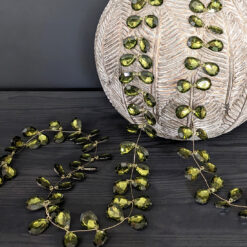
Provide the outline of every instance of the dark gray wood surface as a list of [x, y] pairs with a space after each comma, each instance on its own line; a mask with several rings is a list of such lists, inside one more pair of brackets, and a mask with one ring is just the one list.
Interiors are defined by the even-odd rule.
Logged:
[[[237, 210], [230, 210], [225, 216], [213, 206], [213, 199], [207, 206], [201, 206], [194, 203], [193, 195], [196, 189], [202, 186], [201, 182], [190, 183], [185, 180], [183, 175], [185, 167], [192, 164], [190, 160], [186, 161], [179, 158], [176, 154], [177, 147], [185, 145], [189, 147], [191, 143], [184, 143], [161, 139], [151, 140], [144, 136], [140, 142], [150, 150], [150, 156], [149, 163], [153, 172], [150, 178], [151, 186], [147, 193], [152, 197], [154, 205], [151, 211], [145, 212], [149, 222], [149, 227], [145, 230], [138, 233], [125, 224], [110, 232], [111, 238], [107, 246], [112, 247], [214, 247], [238, 247], [247, 245], [247, 225], [241, 224], [237, 216]], [[114, 154], [114, 160], [98, 164], [99, 172], [88, 177], [85, 182], [77, 184], [74, 190], [66, 193], [66, 202], [65, 207], [72, 212], [72, 228], [80, 228], [79, 219], [80, 213], [87, 210], [93, 210], [100, 218], [101, 224], [105, 226], [109, 225], [109, 221], [105, 219], [105, 210], [112, 197], [112, 184], [117, 178], [114, 172], [114, 168], [117, 163], [126, 159], [120, 156], [118, 151], [120, 142], [126, 140], [132, 140], [136, 137], [128, 135], [125, 130], [126, 122], [112, 107], [102, 92], [0, 92], [0, 141], [1, 153], [3, 153], [3, 147], [7, 146], [11, 137], [19, 134], [24, 127], [31, 125], [41, 129], [45, 128], [50, 120], [58, 119], [67, 126], [71, 119], [76, 116], [81, 118], [86, 129], [101, 128], [102, 134], [111, 136], [109, 143], [101, 146], [101, 150], [108, 151]], [[26, 151], [20, 154], [14, 162], [14, 166], [18, 169], [18, 177], [0, 188], [0, 246], [7, 247], [41, 247], [62, 246], [63, 232], [51, 226], [44, 234], [35, 237], [28, 234], [27, 229], [29, 222], [43, 215], [43, 212], [29, 212], [24, 207], [26, 199], [34, 195], [42, 195], [46, 193], [36, 185], [35, 178], [41, 175], [55, 181], [53, 166], [54, 162], [60, 162], [67, 166], [69, 162], [79, 157], [80, 153], [79, 147], [69, 143], [59, 145], [53, 144], [35, 151]], [[225, 188], [221, 194], [225, 194], [231, 187], [240, 186], [246, 190], [247, 178], [247, 126], [245, 123], [231, 133], [209, 141], [199, 143], [198, 147], [210, 150], [212, 161], [218, 166], [219, 174], [225, 179]], [[91, 247], [92, 234], [81, 234], [81, 246]], [[247, 196], [246, 191], [243, 198]]]

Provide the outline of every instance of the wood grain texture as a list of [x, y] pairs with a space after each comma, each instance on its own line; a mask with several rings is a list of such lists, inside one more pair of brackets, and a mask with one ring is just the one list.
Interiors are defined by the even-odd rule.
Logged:
[[[186, 166], [191, 165], [190, 161], [181, 160], [176, 154], [177, 148], [182, 145], [180, 142], [162, 139], [151, 140], [144, 136], [141, 141], [143, 145], [149, 149], [151, 155], [148, 162], [153, 170], [150, 178], [151, 186], [148, 192], [151, 196], [154, 204], [152, 210], [145, 213], [149, 221], [149, 227], [141, 232], [137, 232], [124, 225], [110, 232], [111, 238], [107, 247], [159, 247], [163, 246], [172, 247], [214, 247], [218, 246], [231, 247], [242, 247], [246, 246], [247, 225], [242, 225], [236, 215], [238, 211], [232, 210], [226, 215], [220, 214], [218, 210], [213, 207], [212, 201], [206, 206], [200, 206], [194, 203], [193, 196], [195, 190], [201, 186], [200, 182], [191, 184], [184, 179], [183, 172]], [[19, 134], [23, 127], [30, 125], [43, 129], [51, 119], [60, 119], [67, 127], [70, 120], [75, 116], [80, 117], [83, 121], [85, 128], [100, 128], [103, 135], [111, 135], [110, 142], [101, 147], [114, 154], [114, 160], [98, 164], [99, 172], [90, 176], [84, 183], [78, 183], [75, 189], [65, 195], [67, 199], [65, 205], [72, 213], [72, 228], [79, 228], [79, 216], [81, 212], [91, 209], [99, 215], [101, 224], [105, 226], [109, 224], [104, 213], [107, 205], [112, 197], [112, 184], [117, 178], [114, 172], [114, 168], [117, 163], [126, 159], [119, 155], [118, 148], [121, 141], [133, 139], [133, 137], [126, 134], [125, 129], [126, 121], [112, 107], [102, 92], [0, 92], [0, 141], [1, 153], [11, 137]], [[42, 235], [37, 237], [31, 236], [27, 233], [27, 227], [30, 221], [43, 215], [43, 212], [29, 212], [24, 207], [25, 200], [33, 195], [41, 195], [45, 192], [35, 184], [35, 178], [41, 175], [54, 180], [53, 163], [60, 162], [66, 166], [70, 161], [78, 158], [80, 154], [79, 147], [69, 143], [63, 144], [52, 144], [37, 151], [26, 151], [18, 156], [14, 163], [20, 175], [0, 189], [0, 246], [7, 247], [57, 247], [62, 246], [63, 232], [51, 227]], [[243, 198], [247, 198], [247, 169], [246, 165], [247, 155], [247, 123], [230, 133], [206, 142], [201, 142], [197, 145], [210, 151], [214, 163], [218, 166], [219, 174], [223, 176], [226, 185], [223, 193], [235, 186], [241, 186], [245, 191]], [[88, 247], [92, 246], [92, 234], [83, 234], [81, 246]], [[190, 148], [190, 143], [183, 143]]]

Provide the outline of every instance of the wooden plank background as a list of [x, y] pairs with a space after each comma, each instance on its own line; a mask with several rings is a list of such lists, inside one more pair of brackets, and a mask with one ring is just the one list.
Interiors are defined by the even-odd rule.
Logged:
[[[151, 140], [142, 136], [141, 143], [150, 150], [150, 158], [148, 162], [152, 170], [150, 180], [151, 186], [147, 193], [151, 196], [154, 205], [151, 211], [145, 212], [149, 222], [149, 227], [145, 230], [138, 233], [125, 224], [115, 229], [109, 233], [111, 238], [107, 246], [112, 247], [208, 247], [241, 247], [247, 245], [247, 225], [240, 222], [237, 216], [238, 211], [233, 209], [223, 214], [213, 206], [213, 198], [207, 206], [201, 206], [194, 203], [193, 195], [196, 189], [202, 187], [201, 181], [191, 183], [184, 179], [184, 169], [191, 164], [191, 160], [186, 161], [179, 158], [176, 153], [177, 148], [186, 145], [190, 148], [191, 144], [162, 139]], [[112, 199], [112, 184], [118, 178], [114, 171], [115, 165], [128, 159], [119, 155], [119, 142], [127, 140], [134, 140], [135, 137], [126, 134], [125, 127], [127, 123], [112, 107], [105, 97], [103, 92], [0, 92], [0, 141], [1, 153], [12, 137], [19, 134], [24, 127], [32, 125], [40, 129], [46, 128], [49, 121], [56, 119], [68, 126], [71, 119], [76, 116], [81, 118], [86, 129], [97, 128], [101, 129], [103, 134], [111, 137], [109, 142], [101, 146], [101, 150], [111, 152], [114, 156], [113, 160], [97, 164], [100, 172], [89, 176], [85, 182], [77, 184], [74, 190], [67, 193], [65, 207], [72, 212], [72, 229], [80, 228], [79, 218], [82, 211], [93, 210], [99, 216], [101, 225], [106, 226], [110, 224], [105, 215], [106, 206]], [[0, 188], [0, 246], [7, 247], [41, 247], [62, 246], [63, 232], [51, 226], [44, 234], [37, 236], [31, 236], [26, 232], [29, 222], [42, 216], [43, 212], [30, 212], [25, 209], [25, 200], [34, 195], [45, 195], [44, 191], [35, 184], [35, 177], [44, 176], [54, 181], [53, 166], [55, 162], [60, 162], [67, 166], [69, 162], [79, 158], [80, 152], [79, 147], [69, 143], [63, 144], [53, 144], [35, 151], [26, 151], [19, 155], [14, 164], [18, 171], [18, 177]], [[209, 141], [198, 143], [198, 147], [207, 149], [211, 154], [213, 163], [217, 164], [219, 173], [225, 179], [225, 187], [221, 193], [225, 195], [229, 189], [239, 186], [246, 190], [247, 179], [247, 123], [230, 133]], [[81, 234], [81, 246], [92, 246], [93, 234]], [[247, 195], [245, 190], [243, 204]]]

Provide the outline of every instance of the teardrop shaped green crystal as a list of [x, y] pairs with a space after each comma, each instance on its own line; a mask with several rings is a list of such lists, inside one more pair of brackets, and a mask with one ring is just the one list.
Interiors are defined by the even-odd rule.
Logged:
[[134, 142], [126, 141], [124, 143], [123, 141], [120, 145], [120, 151], [121, 155], [123, 155], [127, 154], [134, 149], [135, 145], [135, 144]]
[[76, 234], [72, 232], [66, 232], [65, 236], [64, 237], [64, 246], [67, 247], [74, 247], [78, 246], [78, 238]]
[[121, 162], [120, 164], [116, 166], [115, 170], [118, 175], [122, 175], [126, 174], [130, 171], [131, 167], [131, 164], [126, 162]]
[[133, 82], [134, 77], [133, 72], [125, 72], [121, 74], [119, 78], [119, 81], [123, 84], [127, 84], [131, 82], [132, 80]]
[[205, 91], [210, 89], [212, 84], [211, 85], [211, 80], [208, 78], [204, 77], [199, 79], [196, 81], [196, 87], [197, 89]]
[[145, 5], [146, 4], [146, 0], [131, 0], [131, 4], [132, 8], [133, 9], [137, 11], [142, 9]]
[[58, 175], [61, 177], [65, 175], [65, 171], [62, 165], [60, 164], [55, 164], [54, 166], [54, 170], [57, 174]]
[[188, 149], [184, 148], [179, 148], [178, 152], [177, 153], [179, 156], [185, 159], [186, 159], [192, 156], [192, 151]]
[[211, 76], [215, 76], [219, 74], [218, 73], [220, 72], [220, 69], [218, 65], [214, 63], [210, 62], [206, 62], [203, 66], [203, 69], [205, 73]]
[[128, 17], [126, 22], [127, 26], [133, 29], [139, 26], [142, 22], [142, 21], [141, 17], [136, 15], [131, 15], [133, 16]]
[[38, 177], [36, 180], [37, 184], [42, 187], [48, 189], [49, 189], [51, 185], [50, 181], [43, 177]]
[[161, 6], [163, 4], [163, 0], [148, 0], [150, 5], [155, 6]]
[[41, 145], [44, 146], [48, 144], [49, 143], [49, 139], [47, 135], [41, 134], [39, 134], [38, 139]]
[[222, 178], [218, 176], [214, 176], [212, 179], [211, 184], [211, 186], [214, 191], [215, 192], [222, 188], [224, 184], [224, 182]]
[[116, 181], [113, 187], [113, 193], [121, 195], [126, 193], [128, 189], [129, 183], [129, 181], [127, 180], [118, 180], [120, 181]]
[[23, 136], [27, 137], [31, 137], [36, 135], [38, 132], [39, 131], [35, 128], [31, 126], [32, 127], [29, 127], [25, 128], [22, 132]]
[[144, 101], [147, 105], [147, 106], [151, 107], [155, 107], [156, 103], [155, 99], [150, 93], [146, 93], [146, 91], [143, 95]]
[[51, 205], [49, 206], [48, 206], [47, 210], [49, 214], [49, 216], [53, 219], [54, 219], [60, 211], [60, 210], [59, 206], [55, 205]]
[[206, 9], [204, 5], [201, 1], [197, 0], [191, 0], [190, 4], [189, 5], [191, 11], [195, 13], [203, 13]]
[[128, 96], [135, 96], [139, 94], [140, 93], [140, 89], [138, 87], [131, 85], [127, 85], [124, 89], [124, 93]]
[[201, 189], [197, 191], [195, 195], [195, 201], [200, 204], [203, 205], [207, 204], [209, 200], [210, 196], [211, 193], [209, 189]]
[[2, 166], [2, 175], [5, 180], [10, 180], [14, 178], [15, 176], [16, 178], [17, 173], [16, 169], [10, 166], [6, 165]]
[[139, 177], [136, 177], [133, 181], [132, 183], [135, 188], [141, 191], [146, 191], [148, 189], [149, 185], [148, 179], [146, 177], [142, 177], [143, 176]]
[[233, 188], [235, 189], [230, 190], [228, 194], [228, 198], [231, 202], [235, 202], [242, 198], [243, 193], [242, 189], [238, 188]]
[[200, 128], [196, 130], [196, 135], [202, 140], [207, 140], [208, 139], [208, 135], [207, 135], [206, 131]]
[[34, 235], [38, 235], [42, 233], [48, 228], [49, 224], [49, 220], [47, 219], [38, 219], [31, 222], [31, 224], [29, 226], [28, 230], [30, 234]]
[[25, 144], [24, 141], [22, 141], [21, 137], [17, 136], [15, 136], [11, 141], [11, 146], [13, 146], [17, 148], [21, 148], [24, 147]]
[[201, 49], [203, 46], [203, 42], [199, 37], [195, 36], [191, 36], [188, 40], [187, 43], [188, 47], [192, 49]]
[[214, 173], [217, 171], [217, 168], [213, 163], [207, 162], [204, 166], [207, 171]]
[[36, 197], [29, 198], [26, 202], [26, 207], [28, 210], [35, 211], [40, 209], [44, 207], [44, 205], [43, 205], [45, 200], [44, 198], [35, 196]]
[[190, 181], [195, 181], [200, 173], [200, 170], [198, 168], [190, 166], [191, 167], [187, 167], [185, 171], [185, 178], [186, 178]]
[[135, 62], [136, 59], [134, 55], [132, 54], [124, 54], [126, 55], [122, 55], [120, 59], [120, 62], [122, 66], [127, 67], [131, 65]]
[[60, 182], [58, 185], [57, 190], [63, 190], [61, 191], [67, 190], [69, 190], [73, 187], [73, 183], [70, 181], [66, 181], [64, 182]]
[[176, 116], [180, 119], [182, 119], [189, 115], [191, 111], [190, 107], [186, 105], [180, 105], [182, 106], [178, 106], [176, 109]]
[[153, 64], [152, 60], [149, 56], [145, 55], [140, 55], [138, 59], [141, 66], [145, 69], [149, 69], [151, 68]]
[[154, 80], [154, 76], [153, 73], [152, 73], [148, 71], [142, 71], [138, 76], [142, 82], [144, 82], [146, 84], [152, 84]]
[[213, 13], [218, 12], [222, 10], [222, 3], [218, 0], [211, 0], [211, 1], [208, 5], [207, 7], [208, 11], [209, 12]]
[[78, 181], [82, 181], [86, 178], [86, 174], [83, 172], [78, 172], [80, 171], [76, 172], [73, 172], [71, 178], [74, 180]]
[[54, 137], [54, 142], [59, 144], [60, 143], [64, 142], [65, 138], [64, 133], [61, 131], [59, 131]]
[[141, 107], [138, 105], [134, 104], [130, 104], [128, 107], [128, 111], [130, 115], [135, 116], [139, 115], [142, 111]]
[[194, 155], [198, 161], [203, 162], [201, 163], [205, 163], [209, 162], [210, 158], [210, 157], [209, 153], [205, 150], [196, 150], [194, 153]]
[[180, 138], [186, 140], [184, 139], [188, 139], [192, 137], [193, 133], [192, 129], [186, 126], [181, 126], [178, 130], [178, 135]]
[[144, 215], [134, 215], [128, 218], [128, 222], [131, 227], [136, 230], [141, 230], [145, 228], [146, 226], [147, 228], [147, 220]]
[[51, 121], [49, 124], [49, 129], [53, 130], [54, 131], [59, 130], [61, 127], [61, 125], [59, 121], [55, 120], [56, 121]]
[[128, 133], [133, 134], [137, 134], [138, 133], [140, 129], [139, 130], [139, 125], [137, 124], [131, 124], [127, 125], [127, 129], [126, 127]]
[[151, 112], [147, 111], [144, 113], [144, 115], [145, 119], [149, 125], [155, 125], [156, 124], [156, 120], [154, 116]]
[[191, 15], [189, 18], [189, 22], [193, 27], [200, 28], [204, 26], [204, 23], [201, 18], [198, 17], [194, 15]]
[[128, 37], [123, 40], [123, 44], [126, 49], [132, 49], [136, 47], [137, 43], [137, 38], [133, 36], [129, 36], [131, 37]]
[[107, 209], [107, 216], [111, 219], [118, 221], [122, 221], [124, 218], [123, 210], [122, 209], [119, 205], [115, 204], [111, 204], [113, 205], [109, 205]]
[[187, 92], [191, 89], [192, 85], [189, 81], [182, 79], [184, 80], [179, 80], [177, 83], [177, 87], [178, 91], [182, 93], [186, 93]]
[[211, 25], [207, 27], [207, 29], [216, 34], [223, 34], [223, 29], [217, 26]]
[[141, 146], [138, 146], [136, 150], [137, 154], [137, 156], [140, 162], [143, 162], [147, 160], [149, 156], [149, 153], [147, 149]]
[[150, 49], [150, 44], [147, 39], [143, 38], [142, 37], [139, 41], [139, 45], [140, 49], [143, 53], [147, 53]]
[[144, 128], [145, 133], [151, 138], [155, 138], [157, 135], [157, 134], [156, 130], [152, 127], [148, 125], [147, 124]]
[[144, 164], [137, 164], [136, 168], [135, 169], [138, 174], [142, 176], [148, 176], [150, 173], [150, 169], [148, 165]]
[[40, 141], [38, 139], [35, 139], [31, 140], [26, 143], [26, 147], [27, 147], [32, 150], [38, 149], [41, 145]]
[[149, 15], [145, 17], [145, 22], [147, 25], [148, 26], [153, 29], [154, 27], [155, 29], [158, 25], [158, 18], [154, 15]]
[[216, 40], [213, 40], [207, 43], [207, 47], [211, 50], [217, 52], [219, 52], [223, 50], [224, 46], [223, 42], [220, 40], [214, 39]]
[[206, 108], [203, 106], [197, 106], [194, 111], [194, 115], [198, 118], [200, 119], [204, 119], [206, 117], [207, 113]]
[[225, 209], [230, 207], [229, 203], [226, 201], [217, 201], [219, 202], [215, 202], [215, 204], [214, 204], [216, 208], [221, 209]]
[[71, 127], [75, 130], [81, 130], [82, 128], [82, 121], [80, 119], [76, 118], [74, 118], [71, 123]]
[[187, 57], [189, 58], [186, 58], [184, 63], [186, 68], [190, 70], [194, 70], [198, 68], [200, 65], [200, 60], [196, 58], [192, 57]]
[[10, 165], [13, 159], [13, 155], [11, 154], [9, 155], [4, 155], [1, 157], [0, 158], [0, 163], [4, 163], [5, 164]]
[[115, 195], [112, 201], [112, 204], [116, 204], [120, 206], [120, 207], [124, 209], [128, 208], [131, 204], [131, 200], [130, 202], [126, 197], [120, 195], [116, 195], [116, 197]]
[[51, 204], [59, 204], [63, 202], [64, 200], [64, 195], [61, 193], [57, 192], [52, 194], [51, 194], [48, 198]]
[[55, 219], [55, 223], [59, 225], [61, 227], [68, 230], [70, 228], [70, 224], [71, 218], [70, 213], [67, 211], [63, 211], [59, 212]]
[[87, 211], [83, 213], [82, 213], [80, 217], [80, 219], [81, 225], [89, 230], [95, 229], [99, 229], [98, 217], [91, 211]]
[[93, 242], [96, 247], [101, 247], [107, 242], [108, 238], [106, 231], [97, 230], [95, 234], [94, 240]]
[[150, 208], [152, 205], [152, 203], [149, 197], [147, 196], [140, 196], [142, 197], [135, 198], [133, 202], [135, 207], [142, 210], [146, 210]]

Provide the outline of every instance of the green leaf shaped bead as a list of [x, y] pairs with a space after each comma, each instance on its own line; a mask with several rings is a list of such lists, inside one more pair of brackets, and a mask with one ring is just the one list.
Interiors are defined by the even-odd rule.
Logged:
[[197, 106], [194, 110], [194, 114], [197, 118], [202, 119], [204, 119], [206, 117], [207, 113], [206, 108], [203, 106]]
[[87, 211], [87, 212], [82, 213], [80, 217], [80, 219], [81, 225], [89, 230], [95, 229], [99, 229], [98, 217], [91, 211]]
[[217, 171], [217, 167], [212, 163], [208, 162], [204, 165], [205, 170], [209, 171], [207, 172], [215, 173]]
[[112, 201], [112, 204], [116, 204], [120, 206], [120, 207], [124, 209], [128, 208], [131, 204], [131, 200], [130, 202], [126, 197], [120, 195], [116, 195], [116, 197], [115, 195]]
[[135, 147], [135, 143], [134, 142], [124, 141], [126, 142], [122, 142], [120, 145], [120, 153], [123, 155], [127, 154], [132, 151]]
[[212, 179], [211, 184], [212, 190], [215, 192], [222, 188], [224, 184], [224, 182], [222, 178], [218, 176], [214, 176]]
[[123, 84], [127, 84], [131, 82], [132, 80], [133, 82], [134, 76], [132, 72], [125, 72], [121, 74], [119, 78], [119, 81]]
[[156, 124], [156, 120], [154, 116], [150, 111], [146, 111], [144, 114], [144, 117], [148, 124], [151, 125], [155, 125]]
[[65, 236], [64, 237], [64, 246], [67, 247], [74, 247], [78, 246], [78, 238], [76, 234], [72, 232], [66, 232]]
[[61, 131], [57, 132], [57, 133], [54, 137], [54, 142], [60, 144], [58, 143], [63, 143], [65, 141], [65, 137], [63, 132]]
[[48, 206], [48, 210], [47, 208], [50, 217], [53, 219], [55, 218], [60, 211], [60, 210], [59, 206], [55, 205]]
[[128, 104], [128, 111], [130, 115], [135, 116], [139, 115], [142, 111], [141, 107], [138, 105], [134, 104], [130, 104], [129, 106]]
[[140, 91], [141, 90], [137, 87], [132, 85], [127, 85], [124, 89], [124, 93], [128, 96], [134, 96], [139, 95]]
[[147, 196], [140, 196], [142, 197], [135, 198], [133, 202], [135, 207], [142, 210], [146, 210], [150, 208], [152, 205], [152, 203], [149, 197]]
[[181, 126], [178, 130], [178, 134], [179, 138], [184, 139], [184, 140], [188, 139], [192, 137], [193, 133], [192, 129], [186, 126]]
[[153, 6], [161, 6], [163, 4], [163, 0], [149, 0], [149, 4]]
[[179, 156], [185, 159], [186, 159], [192, 156], [192, 154], [193, 154], [191, 150], [184, 148], [179, 148], [178, 152], [177, 153]]
[[120, 221], [124, 220], [124, 216], [122, 208], [118, 205], [116, 204], [112, 204], [108, 206], [107, 211], [107, 216], [111, 219], [118, 221]]
[[155, 107], [156, 105], [156, 101], [154, 97], [149, 93], [145, 93], [147, 92], [143, 93], [144, 102], [148, 105], [147, 106], [151, 107]]
[[176, 109], [176, 114], [177, 118], [182, 119], [186, 117], [190, 114], [191, 110], [189, 106], [185, 105], [180, 105], [182, 106], [178, 106]]
[[150, 49], [150, 44], [148, 40], [144, 38], [141, 38], [139, 41], [139, 45], [140, 49], [143, 53], [147, 53]]
[[189, 5], [191, 11], [195, 13], [203, 13], [206, 9], [204, 5], [201, 1], [197, 0], [191, 0], [190, 4]]
[[132, 183], [135, 188], [140, 191], [146, 191], [148, 189], [149, 185], [148, 179], [146, 177], [142, 177], [143, 176], [139, 177], [136, 177], [133, 181]]
[[38, 219], [31, 222], [31, 224], [29, 226], [28, 230], [30, 234], [34, 235], [38, 235], [42, 233], [48, 228], [49, 224], [49, 223], [48, 219]]
[[218, 75], [219, 71], [220, 73], [220, 69], [218, 65], [214, 63], [208, 62], [203, 65], [203, 69], [205, 73], [211, 76], [215, 76]]
[[61, 127], [61, 125], [59, 121], [51, 121], [49, 124], [49, 129], [54, 130], [52, 131], [56, 131], [60, 129]]
[[10, 180], [14, 178], [15, 176], [16, 178], [17, 173], [16, 169], [10, 166], [6, 165], [2, 166], [2, 175], [5, 180]]
[[246, 220], [247, 218], [247, 209], [243, 210], [241, 210], [238, 215], [239, 215], [240, 218], [244, 220]]
[[193, 36], [189, 38], [187, 42], [188, 47], [192, 49], [201, 49], [203, 46], [203, 42], [201, 38], [200, 40], [200, 38], [196, 36]]
[[72, 128], [76, 130], [81, 130], [82, 128], [82, 121], [80, 119], [76, 118], [75, 117], [71, 123]]
[[41, 145], [40, 141], [38, 139], [35, 139], [31, 140], [26, 143], [26, 147], [27, 147], [32, 150], [38, 149]]
[[207, 135], [206, 131], [200, 128], [196, 130], [196, 135], [202, 140], [207, 140], [208, 139], [208, 135]]
[[141, 230], [147, 227], [148, 223], [147, 224], [147, 220], [144, 215], [134, 215], [128, 218], [128, 222], [131, 227], [136, 230]]
[[223, 50], [224, 46], [223, 42], [220, 40], [214, 39], [216, 40], [213, 40], [207, 43], [207, 45], [208, 49], [209, 49], [215, 52], [219, 52]]
[[128, 133], [133, 134], [137, 134], [138, 133], [140, 129], [139, 130], [139, 125], [137, 124], [131, 124], [127, 125], [127, 129], [126, 127]]
[[27, 137], [31, 137], [36, 135], [38, 132], [38, 130], [36, 128], [32, 127], [29, 127], [25, 128], [22, 132], [23, 136]]
[[57, 175], [61, 177], [65, 175], [65, 171], [62, 165], [60, 164], [55, 164], [54, 166], [54, 170], [57, 174]]
[[94, 142], [90, 143], [88, 143], [83, 145], [82, 147], [82, 151], [84, 152], [88, 152], [92, 151], [97, 147], [98, 143]]
[[210, 89], [212, 84], [211, 85], [211, 80], [208, 78], [205, 77], [198, 79], [195, 84], [196, 84], [196, 88], [200, 90], [205, 91]]
[[13, 155], [5, 155], [0, 158], [1, 163], [3, 163], [9, 165], [10, 165], [13, 159]]
[[230, 190], [228, 194], [228, 197], [229, 201], [234, 202], [235, 202], [242, 198], [243, 193], [242, 189], [238, 188], [233, 188], [235, 189]]
[[58, 185], [57, 190], [62, 190], [60, 191], [69, 190], [73, 187], [73, 183], [70, 181], [66, 181], [64, 182], [60, 182]]
[[149, 153], [147, 149], [141, 146], [138, 146], [136, 150], [137, 154], [137, 156], [140, 162], [143, 162], [147, 160], [149, 156]]
[[185, 178], [186, 178], [190, 181], [195, 181], [198, 177], [199, 173], [200, 175], [200, 170], [198, 168], [194, 167], [190, 167], [192, 166], [188, 167], [187, 167], [185, 171]]
[[145, 55], [140, 55], [142, 56], [139, 56], [138, 60], [141, 66], [145, 69], [149, 69], [151, 68], [153, 64], [152, 60], [149, 56]]
[[137, 164], [136, 168], [135, 169], [138, 174], [142, 176], [146, 176], [150, 175], [150, 169], [148, 165], [144, 164]]
[[113, 187], [113, 193], [121, 195], [126, 193], [128, 189], [129, 185], [129, 181], [127, 180], [118, 180], [120, 181], [116, 181]]
[[182, 79], [183, 80], [179, 80], [177, 83], [177, 87], [178, 91], [182, 93], [186, 93], [187, 92], [191, 89], [192, 85], [189, 81]]
[[37, 184], [41, 187], [46, 189], [50, 189], [51, 185], [50, 181], [43, 177], [38, 177], [36, 180]]
[[153, 73], [152, 73], [148, 71], [142, 71], [138, 76], [142, 82], [144, 82], [146, 84], [152, 84], [154, 80], [154, 76]]
[[115, 170], [118, 175], [124, 175], [128, 173], [129, 173], [129, 172], [131, 169], [131, 165], [130, 163], [122, 162], [120, 164], [116, 166]]
[[64, 195], [62, 193], [56, 192], [57, 193], [52, 193], [48, 198], [51, 204], [59, 204], [63, 202], [64, 200]]
[[55, 223], [59, 225], [61, 227], [68, 230], [70, 227], [71, 217], [69, 212], [67, 211], [62, 211], [60, 212], [59, 212], [55, 219]]
[[22, 137], [16, 136], [11, 140], [11, 146], [13, 146], [17, 148], [21, 148], [24, 147], [25, 144], [24, 143], [21, 138]]
[[201, 189], [197, 191], [195, 195], [195, 201], [200, 204], [203, 205], [207, 204], [209, 200], [210, 196], [211, 193], [209, 189]]
[[189, 23], [194, 27], [198, 28], [202, 28], [204, 25], [204, 23], [201, 18], [198, 17], [194, 15], [191, 15], [189, 18]]
[[210, 158], [210, 157], [209, 153], [205, 150], [198, 150], [194, 152], [194, 154], [197, 160], [203, 163], [205, 163], [209, 162]]
[[35, 211], [40, 209], [44, 207], [44, 205], [43, 205], [45, 200], [44, 198], [35, 196], [36, 197], [33, 197], [29, 198], [26, 202], [26, 208], [31, 211]]
[[222, 10], [222, 3], [218, 0], [210, 0], [212, 1], [208, 4], [207, 8], [209, 12], [213, 13], [218, 12]]
[[214, 204], [216, 208], [221, 209], [225, 209], [230, 207], [229, 203], [226, 201], [219, 201]]
[[200, 60], [196, 58], [192, 57], [187, 57], [189, 58], [186, 58], [184, 63], [186, 68], [189, 70], [193, 70], [197, 69], [200, 65]]
[[133, 36], [129, 36], [131, 37], [128, 37], [123, 40], [123, 44], [125, 48], [131, 50], [129, 49], [134, 49], [136, 47], [137, 43], [137, 38]]
[[133, 10], [134, 9], [136, 11], [138, 11], [142, 9], [145, 5], [146, 4], [146, 0], [131, 0], [131, 5]]
[[146, 125], [143, 130], [144, 130], [147, 135], [151, 138], [153, 138], [157, 137], [157, 132], [156, 131], [152, 126]]
[[83, 181], [86, 177], [85, 173], [77, 171], [78, 172], [73, 172], [71, 178], [74, 180], [79, 181]]
[[126, 22], [127, 26], [132, 29], [133, 29], [139, 26], [142, 22], [142, 21], [141, 17], [136, 15], [133, 15], [129, 17], [128, 18]]
[[125, 54], [121, 56], [120, 61], [121, 65], [125, 67], [127, 67], [131, 65], [135, 62], [136, 59], [134, 55], [132, 54]]
[[48, 144], [49, 142], [49, 137], [48, 136], [43, 134], [39, 134], [38, 139], [41, 145], [44, 146]]
[[95, 234], [94, 240], [93, 242], [96, 247], [101, 247], [107, 242], [108, 238], [106, 231], [97, 230]]
[[145, 22], [147, 25], [148, 26], [152, 29], [157, 27], [158, 25], [158, 18], [156, 16], [152, 15], [149, 15], [145, 17]]
[[206, 28], [213, 33], [218, 34], [223, 34], [223, 29], [217, 26], [211, 25]]

